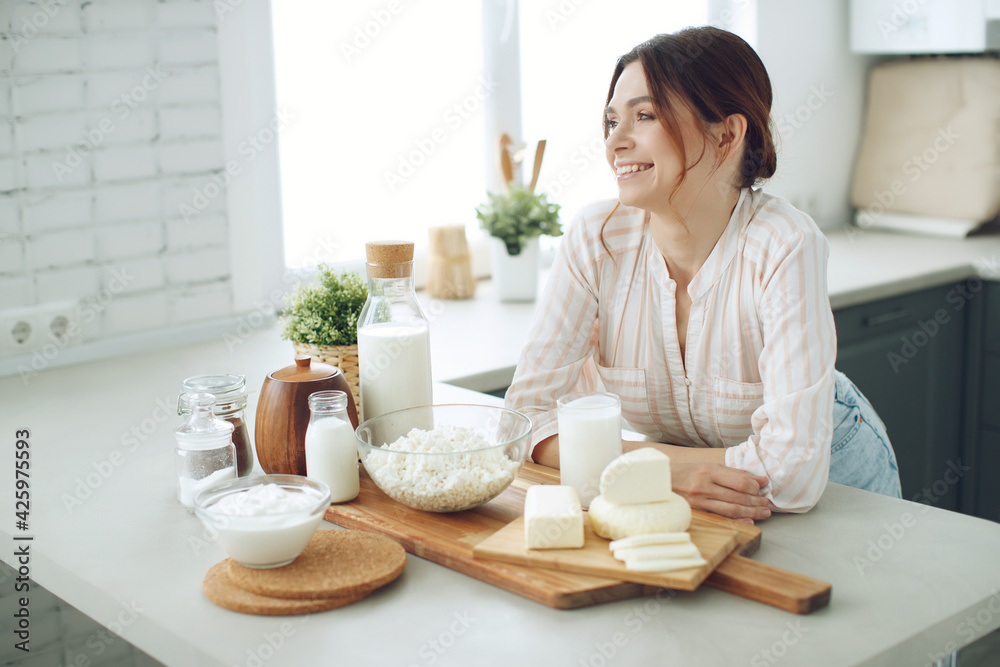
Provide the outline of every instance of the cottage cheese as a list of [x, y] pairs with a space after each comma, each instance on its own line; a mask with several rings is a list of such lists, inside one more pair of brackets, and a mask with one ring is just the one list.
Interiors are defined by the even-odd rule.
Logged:
[[[414, 508], [432, 511], [455, 511], [469, 508], [488, 501], [512, 482], [521, 462], [508, 457], [502, 448], [494, 447], [471, 428], [448, 425], [440, 425], [428, 431], [415, 428], [394, 442], [382, 445], [380, 449], [369, 453], [365, 463], [366, 469], [381, 489], [394, 499]], [[419, 453], [412, 457], [404, 453]]]

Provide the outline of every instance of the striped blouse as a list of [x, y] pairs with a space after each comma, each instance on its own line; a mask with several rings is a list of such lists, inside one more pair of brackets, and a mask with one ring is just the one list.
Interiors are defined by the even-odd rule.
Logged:
[[782, 511], [803, 512], [813, 507], [823, 493], [829, 474], [836, 347], [836, 334], [827, 291], [828, 242], [813, 220], [783, 199], [744, 188], [728, 224], [711, 253], [687, 288], [691, 299], [684, 361], [677, 338], [675, 284], [650, 234], [645, 211], [621, 205], [600, 231], [615, 202], [602, 202], [585, 208], [566, 231], [505, 402], [532, 418], [533, 446], [557, 432], [556, 398], [577, 391], [608, 391], [621, 397], [623, 417], [629, 427], [653, 441], [693, 447], [726, 447], [726, 465], [769, 478], [764, 494]]

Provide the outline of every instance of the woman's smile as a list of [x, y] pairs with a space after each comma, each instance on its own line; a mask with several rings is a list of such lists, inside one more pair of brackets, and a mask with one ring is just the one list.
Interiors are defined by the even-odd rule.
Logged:
[[650, 163], [615, 163], [615, 172], [617, 176], [617, 180], [620, 182], [624, 180], [629, 179], [640, 173], [652, 170], [654, 165]]

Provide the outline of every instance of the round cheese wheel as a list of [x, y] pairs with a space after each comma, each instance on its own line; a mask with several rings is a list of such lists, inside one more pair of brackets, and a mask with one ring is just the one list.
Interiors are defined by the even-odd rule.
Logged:
[[670, 500], [659, 502], [624, 505], [615, 505], [606, 501], [603, 496], [598, 496], [591, 501], [588, 512], [592, 528], [596, 534], [607, 539], [615, 540], [642, 534], [686, 531], [690, 525], [692, 514], [688, 502], [678, 494], [672, 492]]

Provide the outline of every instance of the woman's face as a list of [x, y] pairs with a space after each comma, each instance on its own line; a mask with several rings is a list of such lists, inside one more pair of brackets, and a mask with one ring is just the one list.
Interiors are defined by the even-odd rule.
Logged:
[[[617, 180], [620, 201], [624, 204], [650, 210], [658, 210], [668, 206], [669, 199], [681, 174], [681, 157], [655, 113], [641, 63], [634, 62], [625, 67], [616, 84], [612, 98], [606, 111], [609, 133], [606, 143], [606, 155]], [[676, 111], [689, 166], [697, 161], [702, 152], [703, 138], [696, 127], [691, 112], [683, 105], [676, 105]], [[705, 155], [694, 169], [688, 172], [681, 190], [677, 192], [678, 198], [697, 181], [702, 180], [697, 173], [704, 164], [711, 163], [710, 155]]]

